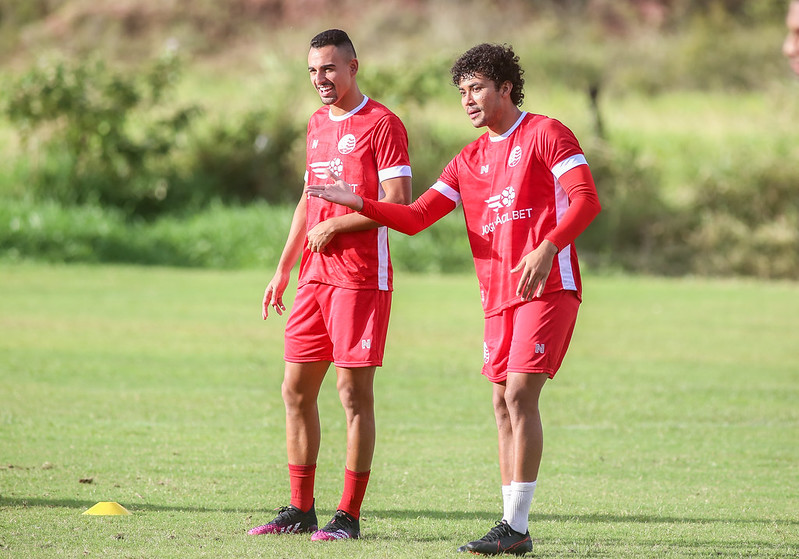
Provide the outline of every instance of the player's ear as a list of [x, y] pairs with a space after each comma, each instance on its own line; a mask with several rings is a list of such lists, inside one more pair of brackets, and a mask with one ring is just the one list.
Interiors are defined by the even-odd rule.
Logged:
[[350, 60], [349, 64], [351, 75], [354, 76], [357, 74], [359, 66], [358, 58], [354, 58]]
[[504, 81], [500, 88], [500, 91], [503, 96], [510, 96], [511, 93], [513, 88], [513, 84], [509, 81]]

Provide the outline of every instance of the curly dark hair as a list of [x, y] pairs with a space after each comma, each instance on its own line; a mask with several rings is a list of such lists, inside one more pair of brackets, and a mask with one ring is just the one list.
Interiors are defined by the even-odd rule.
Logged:
[[524, 96], [523, 88], [524, 80], [522, 76], [524, 71], [519, 64], [519, 58], [509, 45], [503, 45], [483, 43], [470, 49], [458, 58], [451, 68], [451, 72], [453, 84], [457, 87], [463, 78], [469, 78], [477, 74], [493, 81], [498, 90], [500, 85], [507, 81], [512, 84], [511, 99], [516, 106], [521, 106]]
[[328, 30], [321, 32], [311, 39], [310, 47], [316, 49], [331, 45], [340, 48], [342, 47], [351, 51], [352, 58], [357, 58], [354, 46], [348, 35], [345, 31], [338, 29], [328, 29]]

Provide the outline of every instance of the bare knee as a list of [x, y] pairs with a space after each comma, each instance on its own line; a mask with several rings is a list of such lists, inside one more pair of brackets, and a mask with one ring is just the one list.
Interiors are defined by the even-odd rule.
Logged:
[[288, 412], [301, 412], [315, 407], [319, 391], [327, 368], [325, 364], [292, 364], [287, 367], [281, 387], [281, 395]]
[[337, 379], [337, 388], [342, 405], [349, 416], [367, 413], [373, 413], [374, 405], [373, 378], [374, 370], [372, 369], [340, 370]]
[[543, 375], [518, 374], [514, 376], [512, 381], [507, 383], [504, 393], [504, 402], [511, 417], [534, 417], [539, 415], [539, 399], [543, 383], [547, 378]]
[[301, 409], [307, 406], [309, 402], [315, 402], [317, 398], [309, 398], [308, 394], [304, 391], [296, 384], [285, 379], [284, 380], [281, 387], [281, 392], [284, 403], [287, 409]]

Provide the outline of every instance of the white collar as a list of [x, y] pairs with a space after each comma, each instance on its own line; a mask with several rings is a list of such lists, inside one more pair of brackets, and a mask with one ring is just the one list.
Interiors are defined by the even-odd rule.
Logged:
[[361, 103], [357, 107], [350, 111], [342, 115], [338, 116], [334, 115], [331, 110], [329, 112], [329, 118], [333, 121], [341, 121], [345, 120], [353, 115], [363, 108], [369, 99], [365, 94]]
[[489, 135], [489, 139], [493, 142], [497, 142], [502, 141], [506, 139], [516, 130], [528, 113], [523, 110], [521, 115], [515, 123], [504, 133], [500, 135], [494, 136]]

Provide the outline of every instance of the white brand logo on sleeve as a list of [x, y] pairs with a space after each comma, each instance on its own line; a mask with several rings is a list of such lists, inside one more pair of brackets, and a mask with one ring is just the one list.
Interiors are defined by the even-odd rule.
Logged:
[[356, 137], [352, 134], [347, 134], [340, 139], [338, 143], [338, 151], [342, 154], [347, 154], [351, 153], [354, 149], [356, 144]]

